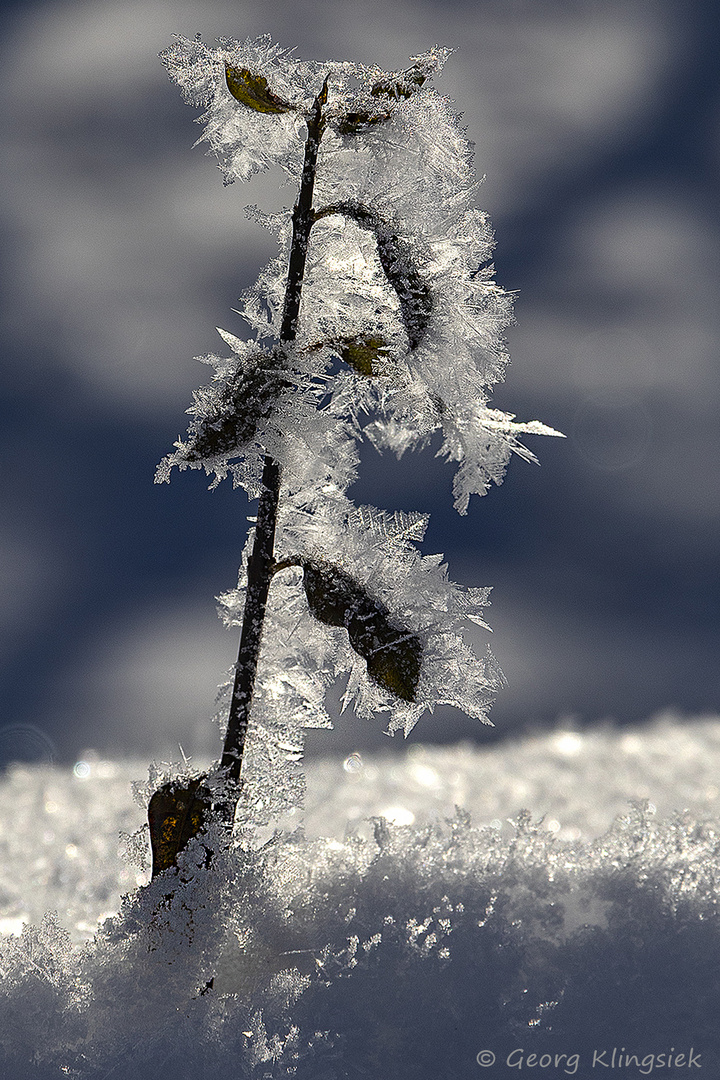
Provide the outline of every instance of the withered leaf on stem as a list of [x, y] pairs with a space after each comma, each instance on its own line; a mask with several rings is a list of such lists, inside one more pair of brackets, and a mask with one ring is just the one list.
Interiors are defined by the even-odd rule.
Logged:
[[387, 368], [383, 363], [389, 356], [388, 344], [383, 338], [370, 334], [360, 334], [321, 341], [310, 346], [308, 351], [314, 351], [324, 348], [330, 349], [346, 364], [359, 374], [369, 377], [384, 375], [388, 373]]
[[264, 76], [253, 74], [249, 69], [233, 67], [226, 62], [225, 66], [226, 82], [229, 90], [233, 97], [241, 103], [257, 112], [268, 114], [282, 114], [293, 110], [293, 106], [279, 98], [269, 89], [267, 80]]
[[370, 94], [376, 99], [389, 98], [392, 104], [381, 111], [367, 109], [350, 112], [336, 121], [337, 131], [343, 135], [352, 135], [361, 133], [364, 129], [383, 123], [392, 117], [395, 104], [412, 96], [426, 82], [428, 72], [416, 66], [404, 70], [390, 75], [375, 82], [371, 87]]
[[207, 822], [211, 808], [211, 796], [201, 777], [190, 780], [171, 780], [156, 791], [151, 798], [148, 809], [152, 855], [152, 878], [176, 864], [177, 855], [193, 837], [197, 836]]
[[362, 228], [374, 233], [377, 245], [378, 257], [386, 277], [398, 297], [401, 315], [411, 349], [415, 349], [424, 338], [433, 308], [433, 300], [431, 290], [418, 269], [409, 245], [397, 235], [376, 211], [358, 202], [348, 201], [328, 205], [315, 212], [315, 221], [334, 214], [342, 215], [352, 220]]
[[353, 135], [361, 133], [366, 128], [380, 124], [389, 119], [393, 115], [391, 111], [387, 110], [379, 113], [375, 113], [367, 111], [357, 111], [351, 112], [340, 118], [336, 121], [336, 128], [341, 135]]
[[420, 677], [423, 648], [422, 640], [410, 631], [397, 625], [392, 621], [388, 608], [380, 601], [370, 596], [367, 591], [344, 571], [331, 564], [302, 559], [304, 588], [312, 616], [325, 624], [347, 629], [351, 648], [366, 660], [369, 676], [379, 685], [405, 701], [415, 701]]
[[383, 373], [382, 366], [382, 361], [387, 355], [387, 345], [383, 338], [370, 335], [359, 335], [352, 337], [346, 337], [338, 340], [334, 345], [341, 360], [359, 374], [369, 377], [376, 376]]
[[372, 87], [370, 91], [373, 97], [388, 96], [395, 100], [407, 99], [424, 84], [427, 78], [427, 73], [418, 67], [413, 66], [376, 82]]
[[261, 352], [232, 375], [207, 412], [190, 425], [189, 439], [185, 452], [186, 460], [195, 461], [235, 452], [240, 449], [253, 438], [261, 421], [270, 417], [274, 411], [279, 395], [289, 384], [282, 374], [282, 367], [277, 355]]

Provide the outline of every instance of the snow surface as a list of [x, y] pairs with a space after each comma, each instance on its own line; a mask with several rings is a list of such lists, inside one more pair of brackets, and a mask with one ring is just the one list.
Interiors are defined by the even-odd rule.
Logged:
[[426, 1078], [549, 1076], [643, 1076], [720, 1076], [718, 874], [720, 774], [720, 727], [717, 716], [688, 720], [669, 714], [634, 729], [559, 730], [490, 748], [410, 746], [405, 754], [310, 762], [303, 833], [299, 814], [287, 817], [274, 839], [218, 857], [209, 871], [195, 871], [190, 849], [171, 904], [163, 876], [147, 887], [146, 837], [128, 838], [145, 816], [129, 790], [131, 781], [142, 781], [147, 766], [85, 754], [73, 769], [14, 766], [0, 782], [2, 1020], [0, 1024], [0, 1075], [10, 1077], [189, 1077]]

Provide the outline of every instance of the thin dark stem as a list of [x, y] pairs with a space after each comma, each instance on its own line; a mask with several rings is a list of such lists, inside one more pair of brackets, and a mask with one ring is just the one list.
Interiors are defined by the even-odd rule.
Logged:
[[305, 156], [300, 190], [293, 214], [293, 232], [280, 336], [281, 342], [288, 343], [295, 340], [296, 335], [305, 265], [310, 234], [315, 219], [312, 204], [319, 146], [323, 129], [322, 108], [327, 100], [327, 81], [315, 101], [312, 115], [308, 122], [308, 132], [305, 147]]
[[[265, 459], [253, 548], [248, 562], [247, 587], [240, 643], [226, 735], [220, 767], [229, 787], [225, 814], [230, 823], [234, 817], [246, 736], [255, 684], [261, 640], [270, 583], [274, 567], [274, 545], [281, 478], [281, 466], [268, 455]], [[319, 145], [323, 129], [322, 108], [327, 100], [327, 82], [315, 100], [309, 120], [301, 185], [292, 218], [293, 231], [280, 335], [281, 344], [291, 344], [296, 337], [307, 251], [314, 218], [312, 204]]]
[[248, 563], [246, 599], [228, 723], [220, 766], [229, 781], [235, 785], [239, 779], [258, 664], [259, 650], [272, 571], [281, 472], [279, 464], [269, 456], [265, 459], [254, 544]]

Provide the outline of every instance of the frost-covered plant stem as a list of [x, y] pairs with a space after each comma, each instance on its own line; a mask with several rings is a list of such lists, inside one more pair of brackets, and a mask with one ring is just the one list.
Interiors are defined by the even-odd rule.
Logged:
[[[281, 466], [269, 455], [265, 458], [253, 548], [247, 568], [247, 588], [240, 643], [226, 733], [220, 767], [229, 789], [229, 800], [225, 810], [228, 821], [232, 823], [237, 803], [237, 792], [257, 670], [267, 600], [274, 567], [274, 546], [281, 477]], [[322, 109], [327, 100], [327, 81], [315, 101], [308, 124], [302, 180], [292, 219], [293, 230], [280, 336], [281, 346], [292, 343], [296, 337], [306, 259], [314, 215], [312, 204], [319, 145], [322, 134]]]
[[402, 71], [386, 72], [351, 62], [300, 62], [264, 37], [243, 42], [223, 39], [218, 49], [182, 38], [160, 55], [190, 104], [207, 106], [205, 136], [220, 159], [227, 184], [277, 163], [291, 178], [298, 195], [292, 214], [264, 216], [283, 248], [242, 299], [240, 313], [255, 335], [250, 342], [218, 329], [232, 356], [202, 358], [216, 370], [211, 383], [195, 392], [188, 435], [158, 467], [157, 482], [168, 481], [173, 467], [203, 469], [218, 482], [228, 475], [260, 503], [249, 555], [236, 588], [218, 598], [226, 625], [242, 627], [223, 754], [211, 775], [170, 777], [152, 793], [149, 810], [154, 875], [181, 870], [179, 855], [195, 836], [206, 850], [215, 847], [213, 820], [230, 832], [241, 795], [245, 838], [302, 802], [302, 779], [296, 767], [302, 755], [304, 728], [333, 726], [324, 700], [335, 679], [347, 677], [343, 706], [353, 704], [361, 718], [389, 712], [388, 733], [409, 732], [419, 717], [439, 704], [454, 704], [482, 722], [503, 677], [491, 655], [477, 658], [461, 638], [466, 619], [482, 625], [489, 589], [466, 589], [451, 582], [441, 555], [422, 555], [415, 545], [425, 536], [426, 515], [355, 506], [346, 494], [356, 475], [360, 440], [401, 453], [442, 431], [442, 453], [459, 464], [454, 486], [456, 509], [465, 514], [470, 497], [501, 481], [511, 453], [535, 460], [517, 438], [522, 434], [558, 434], [539, 422], [521, 423], [488, 405], [488, 390], [508, 362], [501, 333], [511, 320], [511, 299], [492, 279], [492, 235], [484, 215], [472, 205], [475, 185], [467, 140], [444, 99], [430, 86], [450, 52], [431, 49]]
[[280, 465], [268, 455], [265, 460], [253, 548], [248, 563], [246, 600], [227, 727], [220, 767], [228, 786], [227, 819], [232, 822], [238, 798], [231, 793], [239, 781], [253, 695], [266, 608], [274, 561], [274, 545], [279, 497], [281, 472]]

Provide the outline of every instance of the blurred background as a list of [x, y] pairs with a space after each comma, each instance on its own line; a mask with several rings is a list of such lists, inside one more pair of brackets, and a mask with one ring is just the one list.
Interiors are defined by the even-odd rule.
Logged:
[[[237, 644], [216, 619], [214, 596], [234, 585], [251, 507], [228, 483], [212, 493], [199, 473], [175, 475], [171, 485], [153, 486], [154, 467], [185, 427], [191, 392], [208, 374], [191, 358], [222, 348], [214, 326], [242, 332], [234, 301], [274, 252], [274, 239], [244, 217], [244, 205], [291, 206], [295, 195], [272, 174], [224, 189], [214, 160], [192, 145], [201, 132], [155, 55], [177, 34], [246, 37], [266, 32], [304, 58], [346, 58], [394, 69], [435, 43], [458, 47], [437, 84], [463, 114], [484, 181], [478, 199], [495, 226], [497, 280], [518, 295], [507, 380], [496, 388], [494, 406], [563, 430], [567, 440], [526, 438], [543, 466], [513, 460], [503, 486], [472, 502], [466, 518], [452, 510], [450, 469], [429, 452], [400, 461], [364, 451], [362, 478], [351, 492], [356, 502], [432, 512], [424, 552], [444, 551], [455, 581], [494, 586], [490, 643], [509, 681], [485, 728], [448, 708], [420, 721], [412, 740], [489, 742], [547, 725], [627, 724], [671, 707], [686, 715], [717, 711], [719, 704], [720, 437], [717, 344], [720, 339], [720, 79], [718, 19], [714, 0], [602, 0], [410, 0], [333, 2], [234, 0], [25, 0], [3, 5], [0, 80], [2, 140], [2, 400], [0, 552], [0, 763], [14, 759], [71, 761], [88, 747], [114, 754], [215, 754], [220, 735], [211, 722], [215, 692], [234, 660]], [[311, 754], [397, 747], [374, 725], [343, 715], [335, 732], [310, 735]], [[473, 629], [469, 636], [483, 651], [490, 636]]]

